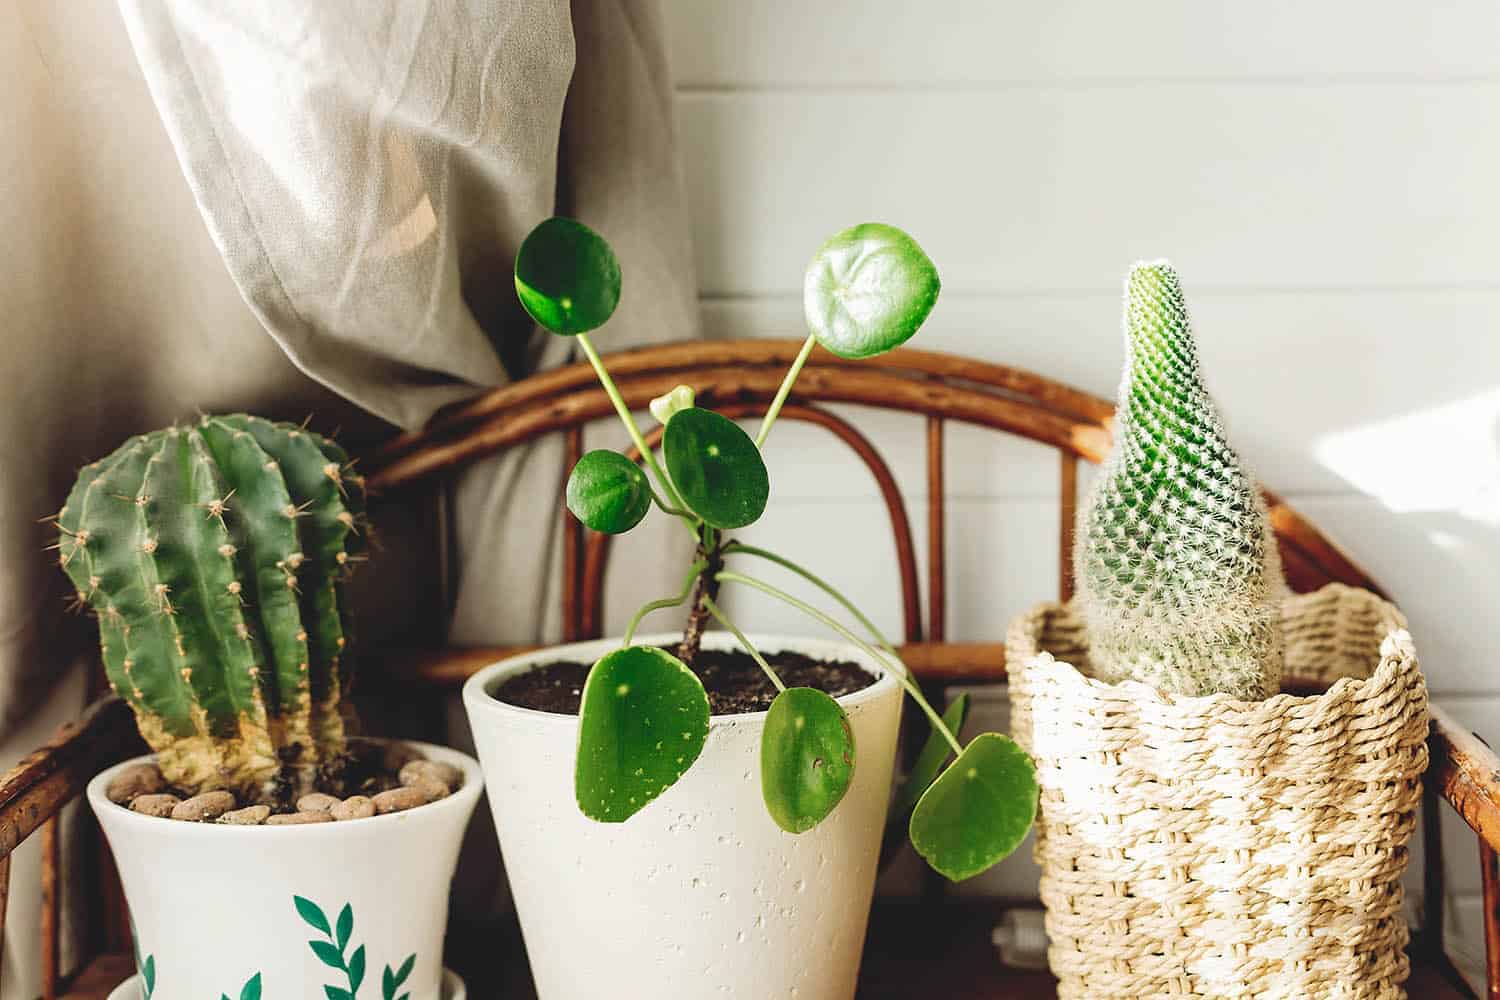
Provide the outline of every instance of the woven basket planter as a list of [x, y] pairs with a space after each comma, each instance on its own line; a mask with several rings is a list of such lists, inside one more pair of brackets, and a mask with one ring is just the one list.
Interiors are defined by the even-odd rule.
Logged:
[[1007, 640], [1013, 730], [1037, 763], [1041, 792], [1036, 851], [1050, 944], [1049, 960], [1064, 1000], [1174, 996], [1305, 1000], [1403, 997], [1408, 967], [1402, 885], [1427, 759], [1427, 692], [1404, 620], [1395, 608], [1366, 591], [1334, 585], [1288, 600], [1283, 610], [1289, 688], [1327, 691], [1310, 697], [1286, 692], [1265, 701], [1165, 696], [1135, 681], [1109, 685], [1089, 678], [1087, 639], [1081, 621], [1065, 605], [1045, 604], [1013, 622]]

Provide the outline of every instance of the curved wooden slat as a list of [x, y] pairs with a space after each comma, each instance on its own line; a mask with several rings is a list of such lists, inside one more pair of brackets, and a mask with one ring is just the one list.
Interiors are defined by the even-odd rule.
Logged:
[[[884, 370], [829, 366], [804, 369], [791, 396], [792, 401], [855, 403], [962, 421], [1010, 433], [1072, 452], [1094, 462], [1102, 458], [1110, 443], [1108, 426], [1063, 416], [1011, 397], [940, 382], [918, 381]], [[612, 404], [603, 389], [589, 388], [526, 401], [490, 416], [457, 439], [436, 439], [404, 452], [367, 476], [371, 489], [387, 492], [465, 464], [542, 433], [560, 430], [598, 419], [612, 411]], [[784, 374], [776, 369], [748, 367], [711, 367], [693, 370], [692, 380], [702, 403], [716, 405], [738, 402], [765, 404], [775, 395]], [[631, 409], [643, 409], [652, 398], [664, 394], [681, 381], [681, 372], [614, 378]]]
[[[924, 379], [950, 379], [961, 384], [986, 386], [1068, 418], [1087, 423], [1107, 423], [1113, 416], [1113, 406], [1106, 400], [1024, 370], [954, 355], [903, 347], [876, 358], [855, 361], [839, 358], [818, 347], [807, 361], [808, 369], [853, 367], [899, 373]], [[397, 436], [368, 457], [374, 466], [384, 466], [427, 445], [464, 436], [492, 417], [540, 399], [545, 399], [594, 384], [595, 376], [588, 364], [577, 364], [542, 373], [442, 411], [422, 430]], [[604, 358], [614, 378], [728, 366], [765, 366], [784, 371], [802, 348], [801, 340], [760, 339], [677, 343], [609, 354]]]
[[928, 416], [927, 422], [928, 558], [928, 596], [929, 600], [928, 635], [933, 642], [942, 642], [946, 637], [946, 506], [944, 428], [942, 417]]

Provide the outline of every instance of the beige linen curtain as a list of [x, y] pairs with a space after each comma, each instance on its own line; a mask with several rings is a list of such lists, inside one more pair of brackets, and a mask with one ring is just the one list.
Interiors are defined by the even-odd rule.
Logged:
[[[651, 0], [360, 0], [354, 3], [197, 0], [14, 0], [14, 17], [0, 18], [0, 307], [8, 391], [0, 396], [0, 766], [8, 766], [82, 705], [81, 675], [93, 656], [92, 622], [64, 614], [65, 580], [45, 554], [43, 516], [59, 506], [78, 464], [105, 453], [130, 434], [206, 411], [242, 408], [339, 427], [356, 450], [398, 427], [418, 427], [439, 406], [568, 359], [569, 343], [538, 334], [513, 303], [510, 257], [529, 227], [554, 210], [583, 219], [614, 242], [627, 274], [620, 311], [600, 344], [606, 351], [697, 334], [695, 291], [659, 11]], [[453, 484], [450, 531], [460, 587], [449, 599], [454, 635], [466, 641], [538, 641], [556, 637], [553, 560], [561, 450], [544, 441], [477, 465]], [[416, 617], [438, 582], [437, 538], [420, 511], [387, 503], [389, 550], [364, 572], [362, 634], [371, 647], [433, 625]], [[37, 995], [34, 853], [18, 854], [3, 956], [3, 1000]]]

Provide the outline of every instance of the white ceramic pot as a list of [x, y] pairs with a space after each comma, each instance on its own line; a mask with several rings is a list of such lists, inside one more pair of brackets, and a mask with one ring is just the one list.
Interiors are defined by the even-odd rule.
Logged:
[[[839, 642], [752, 635], [757, 648], [855, 662], [880, 677], [872, 686], [838, 699], [850, 718], [857, 753], [851, 789], [829, 817], [812, 831], [794, 836], [775, 826], [762, 801], [758, 748], [765, 712], [713, 717], [703, 754], [677, 783], [623, 824], [599, 824], [580, 814], [573, 795], [578, 719], [506, 705], [487, 693], [504, 678], [559, 659], [589, 663], [620, 644], [616, 639], [554, 647], [493, 664], [467, 681], [464, 696], [535, 981], [542, 1000], [594, 1000], [603, 997], [699, 1000], [789, 998], [835, 1000], [853, 997], [890, 793], [902, 695], [898, 681], [858, 649]], [[716, 631], [703, 636], [706, 649], [733, 648], [734, 637]], [[639, 637], [641, 643], [670, 644], [676, 635]]]
[[[365, 966], [358, 998], [439, 1000], [448, 897], [462, 835], [480, 794], [482, 779], [474, 759], [447, 748], [413, 743], [428, 758], [453, 764], [464, 772], [464, 785], [448, 798], [409, 811], [353, 821], [280, 827], [244, 827], [183, 822], [143, 816], [107, 800], [105, 790], [114, 774], [137, 759], [107, 770], [91, 780], [86, 794], [113, 850], [133, 922], [142, 977], [152, 984], [149, 1000], [197, 1000], [258, 995], [245, 987], [258, 974], [263, 998], [325, 997], [325, 986], [348, 990], [357, 952]], [[324, 941], [338, 953], [341, 942], [344, 970], [319, 958], [311, 944]], [[396, 974], [412, 955], [410, 972], [397, 990], [385, 990], [383, 980], [387, 965]], [[346, 906], [353, 924], [339, 941]]]

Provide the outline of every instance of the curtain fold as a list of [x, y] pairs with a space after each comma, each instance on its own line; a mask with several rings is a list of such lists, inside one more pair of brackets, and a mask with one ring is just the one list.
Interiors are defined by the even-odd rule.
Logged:
[[[64, 614], [65, 580], [47, 553], [44, 517], [59, 508], [78, 466], [111, 450], [130, 435], [206, 411], [244, 409], [336, 428], [356, 453], [396, 427], [417, 428], [440, 406], [568, 360], [569, 343], [538, 333], [514, 300], [511, 257], [529, 228], [554, 211], [574, 215], [603, 232], [620, 250], [626, 285], [617, 319], [598, 337], [602, 351], [697, 335], [696, 293], [659, 11], [654, 0], [362, 0], [357, 4], [199, 0], [22, 0], [0, 27], [0, 250], [0, 315], [6, 316], [10, 391], [0, 396], [0, 552], [0, 766], [33, 748], [36, 733], [82, 708], [80, 675], [96, 658], [93, 622]], [[454, 633], [486, 643], [556, 638], [552, 591], [561, 453], [550, 440], [480, 463], [456, 478], [449, 531], [459, 563]], [[368, 649], [430, 627], [440, 565], [430, 508], [394, 498], [380, 509], [391, 547], [360, 574], [361, 634]], [[4, 1000], [37, 994], [33, 886], [19, 869], [5, 941]]]

